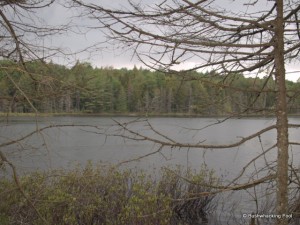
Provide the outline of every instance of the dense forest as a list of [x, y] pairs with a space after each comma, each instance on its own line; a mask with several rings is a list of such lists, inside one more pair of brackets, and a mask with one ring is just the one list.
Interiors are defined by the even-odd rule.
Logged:
[[[220, 75], [212, 71], [204, 73], [197, 72], [170, 74], [135, 67], [131, 70], [125, 68], [115, 69], [111, 67], [95, 68], [85, 62], [77, 62], [72, 68], [52, 63], [44, 63], [39, 61], [27, 63], [24, 67], [20, 67], [14, 62], [1, 60], [0, 65], [0, 112], [8, 112], [29, 113], [35, 111], [45, 113], [116, 113], [125, 114], [129, 113], [162, 114], [173, 114], [178, 113], [203, 116], [232, 115], [243, 113], [247, 115], [272, 115], [275, 105], [274, 79], [270, 78], [246, 78], [242, 75], [238, 74], [231, 76]], [[300, 83], [295, 83], [288, 81], [287, 86], [288, 90], [289, 112], [295, 114], [300, 113], [300, 97], [298, 92], [300, 88]]]

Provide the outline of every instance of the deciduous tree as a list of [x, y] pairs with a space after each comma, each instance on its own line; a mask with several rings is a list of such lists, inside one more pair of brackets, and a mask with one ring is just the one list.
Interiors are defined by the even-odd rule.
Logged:
[[[119, 8], [107, 8], [98, 3], [89, 4], [84, 1], [74, 0], [74, 4], [88, 10], [89, 17], [97, 21], [98, 25], [97, 29], [104, 29], [108, 37], [107, 41], [113, 44], [117, 43], [132, 51], [137, 58], [150, 68], [183, 76], [190, 71], [207, 69], [212, 70], [224, 75], [223, 82], [232, 74], [239, 74], [253, 72], [269, 71], [267, 75], [269, 79], [275, 78], [275, 86], [273, 90], [276, 96], [276, 108], [275, 113], [277, 122], [274, 127], [277, 132], [277, 169], [276, 173], [277, 191], [277, 215], [288, 214], [288, 150], [289, 146], [287, 96], [285, 76], [286, 72], [285, 66], [288, 62], [298, 60], [300, 41], [299, 18], [300, 6], [298, 1], [292, 0], [285, 1], [281, 0], [267, 1], [254, 0], [241, 3], [239, 10], [220, 7], [221, 1], [207, 0], [192, 1], [188, 0], [171, 0], [157, 1], [150, 5], [128, 1], [128, 7]], [[234, 145], [214, 146], [202, 144], [191, 145], [170, 140], [164, 142], [148, 137], [144, 137], [141, 133], [140, 137], [159, 143], [163, 146], [171, 146], [203, 148], [227, 148]], [[265, 89], [264, 84], [262, 89], [254, 93], [257, 97], [252, 100], [242, 112], [247, 112]], [[177, 72], [176, 68], [188, 61], [195, 62], [193, 66]], [[277, 225], [288, 225], [287, 219], [277, 219]], [[241, 142], [235, 145], [244, 143], [248, 138], [243, 138]], [[257, 132], [254, 136], [259, 136], [261, 132]]]

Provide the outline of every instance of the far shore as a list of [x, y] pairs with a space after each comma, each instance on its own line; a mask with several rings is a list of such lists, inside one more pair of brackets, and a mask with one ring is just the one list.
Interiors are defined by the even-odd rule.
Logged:
[[[13, 117], [75, 117], [130, 117], [167, 117], [190, 118], [224, 118], [228, 117], [237, 118], [262, 118], [275, 117], [275, 115], [269, 114], [246, 114], [242, 115], [234, 114], [227, 114], [210, 115], [206, 114], [184, 113], [116, 113], [87, 113], [81, 112], [59, 113], [2, 113], [4, 112], [0, 113], [0, 118]], [[293, 117], [300, 117], [300, 114], [291, 114], [288, 116]]]

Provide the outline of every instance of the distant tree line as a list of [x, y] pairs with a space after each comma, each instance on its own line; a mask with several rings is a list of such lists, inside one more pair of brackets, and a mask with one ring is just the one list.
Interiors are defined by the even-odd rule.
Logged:
[[[45, 113], [69, 113], [73, 112], [92, 113], [143, 113], [164, 114], [173, 113], [194, 114], [206, 116], [213, 115], [227, 115], [243, 113], [261, 115], [272, 115], [275, 107], [275, 84], [273, 78], [246, 78], [238, 74], [231, 76], [218, 75], [212, 71], [204, 73], [196, 72], [171, 74], [134, 67], [130, 70], [125, 68], [115, 69], [111, 67], [99, 68], [94, 68], [87, 62], [78, 62], [71, 68], [53, 63], [33, 62], [28, 63], [26, 72], [19, 68], [15, 62], [2, 60], [0, 64], [0, 112], [8, 112], [29, 113], [35, 110]], [[288, 81], [287, 86], [288, 90], [289, 112], [295, 114], [300, 113], [300, 99], [299, 94], [300, 84]]]

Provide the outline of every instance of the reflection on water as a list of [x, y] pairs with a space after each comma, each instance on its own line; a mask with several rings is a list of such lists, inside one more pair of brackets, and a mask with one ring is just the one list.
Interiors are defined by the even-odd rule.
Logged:
[[[31, 132], [51, 125], [52, 129], [46, 129], [14, 144], [3, 148], [6, 154], [18, 167], [19, 171], [26, 172], [38, 169], [46, 170], [56, 168], [68, 168], [76, 163], [85, 164], [89, 159], [95, 162], [114, 163], [128, 162], [123, 166], [140, 168], [151, 171], [155, 168], [177, 164], [198, 169], [204, 164], [211, 169], [226, 182], [240, 175], [246, 164], [275, 144], [276, 140], [276, 135], [274, 130], [265, 133], [237, 147], [228, 149], [205, 149], [183, 148], [172, 148], [164, 146], [160, 149], [161, 145], [153, 143], [149, 141], [135, 140], [140, 139], [135, 133], [165, 141], [170, 141], [182, 143], [223, 144], [228, 144], [236, 142], [249, 135], [253, 134], [263, 128], [273, 125], [276, 121], [271, 118], [232, 119], [219, 124], [219, 120], [212, 118], [149, 118], [150, 126], [147, 121], [141, 119], [135, 123], [128, 123], [125, 127], [131, 130], [131, 134], [117, 127], [115, 121], [109, 118], [101, 117], [53, 117], [40, 119], [37, 123], [33, 118], [19, 118], [2, 123], [0, 127], [0, 143], [8, 142], [23, 137]], [[256, 211], [254, 198], [265, 196], [266, 187], [261, 187], [255, 190], [255, 197], [252, 192], [246, 196], [244, 191], [230, 192], [220, 195], [219, 200], [223, 199], [218, 211], [222, 218], [235, 218], [243, 222], [243, 214], [248, 214]], [[250, 182], [254, 179], [260, 178], [275, 166], [276, 156], [276, 150], [271, 150], [246, 168], [244, 174], [238, 182]], [[299, 167], [299, 147], [292, 147], [291, 152], [294, 166]], [[291, 141], [299, 139], [299, 131], [291, 128], [289, 135]], [[134, 120], [134, 118], [120, 118], [113, 119], [122, 123]], [[290, 123], [299, 123], [300, 119], [292, 118]], [[123, 135], [130, 135], [132, 139], [125, 139]], [[268, 171], [259, 170], [263, 167], [268, 167]], [[140, 159], [135, 162], [131, 159]], [[208, 126], [216, 123], [216, 125]]]

